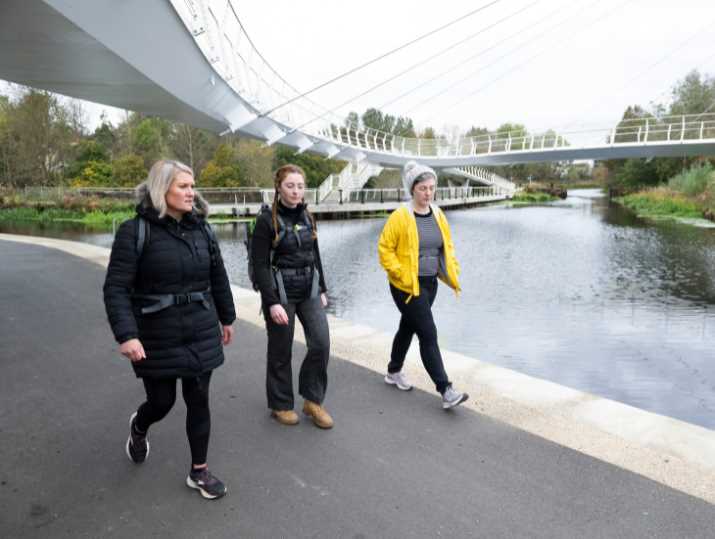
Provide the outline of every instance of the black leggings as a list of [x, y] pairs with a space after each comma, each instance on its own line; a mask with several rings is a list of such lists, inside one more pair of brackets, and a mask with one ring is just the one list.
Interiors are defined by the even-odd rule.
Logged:
[[435, 385], [438, 392], [442, 393], [450, 383], [444, 368], [443, 361], [437, 339], [437, 330], [432, 316], [431, 307], [436, 297], [438, 282], [436, 277], [419, 277], [420, 295], [412, 298], [406, 303], [409, 294], [389, 285], [395, 303], [402, 315], [400, 321], [398, 330], [394, 338], [388, 372], [392, 373], [399, 372], [402, 368], [414, 334], [418, 336], [421, 358], [424, 366]]
[[[182, 384], [182, 395], [187, 407], [186, 428], [192, 459], [192, 464], [197, 465], [206, 463], [210, 431], [209, 390], [210, 372], [199, 377], [191, 378], [181, 378]], [[136, 421], [137, 428], [142, 432], [146, 432], [150, 426], [164, 418], [174, 405], [176, 397], [176, 378], [143, 378], [147, 399], [139, 408]]]

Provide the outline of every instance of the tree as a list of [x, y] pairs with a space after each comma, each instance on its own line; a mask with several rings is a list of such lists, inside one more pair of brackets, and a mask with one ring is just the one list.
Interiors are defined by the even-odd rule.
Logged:
[[387, 133], [392, 133], [395, 126], [395, 118], [388, 114], [383, 114], [380, 110], [373, 108], [368, 108], [362, 116], [362, 124], [364, 127]]
[[207, 187], [234, 187], [242, 185], [238, 167], [236, 153], [233, 147], [228, 143], [223, 143], [217, 147], [212, 160], [209, 161], [201, 172], [201, 185]]
[[238, 166], [241, 172], [241, 180], [243, 185], [264, 187], [271, 188], [273, 185], [272, 173], [275, 156], [275, 149], [259, 142], [245, 137], [237, 137], [236, 146], [236, 158]]
[[394, 135], [403, 137], [408, 138], [416, 138], [416, 133], [412, 119], [405, 117], [398, 117], [395, 122], [395, 126], [393, 130]]
[[107, 149], [95, 140], [87, 139], [80, 141], [75, 147], [75, 159], [66, 167], [65, 172], [66, 177], [71, 178], [77, 177], [87, 165], [90, 161], [101, 162], [109, 162], [110, 158]]
[[114, 153], [114, 149], [117, 137], [111, 124], [107, 122], [104, 113], [101, 118], [102, 122], [95, 130], [92, 136], [93, 140], [107, 151], [111, 157]]
[[219, 137], [213, 133], [187, 125], [187, 124], [176, 123], [171, 125], [167, 142], [170, 153], [180, 161], [186, 164], [197, 173], [204, 168], [207, 163], [211, 158], [221, 141]]
[[489, 130], [487, 128], [479, 127], [472, 126], [464, 135], [466, 137], [474, 137], [481, 138], [489, 134]]
[[8, 97], [4, 96], [0, 96], [0, 185], [8, 185], [12, 184], [14, 147], [9, 125], [9, 117], [11, 105]]
[[113, 169], [112, 164], [106, 162], [94, 161], [89, 161], [81, 171], [79, 175], [71, 180], [72, 187], [109, 187], [113, 186]]
[[120, 157], [112, 162], [113, 168], [113, 183], [115, 186], [128, 187], [132, 187], [142, 182], [147, 177], [148, 171], [144, 164], [143, 158], [135, 154], [127, 154]]
[[702, 76], [697, 70], [693, 70], [682, 80], [675, 85], [672, 91], [673, 100], [671, 104], [670, 111], [670, 115], [693, 114], [700, 114], [707, 110], [713, 111], [713, 103], [715, 103], [715, 79], [708, 76]]
[[339, 173], [348, 163], [341, 161], [331, 160], [315, 154], [303, 153], [299, 154], [286, 146], [276, 147], [275, 158], [275, 168], [291, 163], [299, 166], [305, 171], [308, 187], [317, 187], [331, 174]]
[[169, 122], [156, 118], [144, 118], [138, 124], [134, 132], [133, 143], [133, 152], [141, 156], [144, 160], [144, 164], [147, 168], [151, 167], [153, 163], [167, 154], [166, 140], [169, 130]]
[[13, 178], [12, 182], [18, 185], [51, 184], [61, 181], [65, 158], [72, 140], [75, 136], [68, 122], [68, 116], [56, 97], [49, 93], [30, 89], [22, 93], [17, 103], [7, 109], [7, 128], [13, 141], [12, 145], [14, 165], [12, 166]]

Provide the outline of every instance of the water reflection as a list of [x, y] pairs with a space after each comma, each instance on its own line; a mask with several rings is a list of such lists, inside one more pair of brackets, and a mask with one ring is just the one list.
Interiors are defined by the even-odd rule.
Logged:
[[[442, 346], [467, 355], [673, 417], [715, 428], [715, 310], [715, 231], [670, 223], [646, 223], [618, 206], [611, 206], [598, 190], [573, 191], [566, 200], [537, 207], [488, 207], [448, 212], [458, 257], [462, 267], [463, 294], [458, 298], [442, 285], [434, 309]], [[376, 243], [385, 219], [319, 222], [320, 238], [333, 314], [393, 332], [398, 320], [383, 271], [378, 265]], [[219, 234], [232, 281], [248, 287], [243, 227], [219, 226]], [[111, 235], [98, 235], [76, 230], [63, 235], [102, 245], [111, 244]], [[54, 230], [44, 230], [47, 235], [60, 234]]]

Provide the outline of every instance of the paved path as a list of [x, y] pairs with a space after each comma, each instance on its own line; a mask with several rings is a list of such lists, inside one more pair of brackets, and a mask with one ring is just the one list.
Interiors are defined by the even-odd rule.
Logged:
[[304, 420], [295, 428], [280, 427], [267, 415], [263, 390], [265, 338], [261, 327], [238, 322], [237, 342], [228, 349], [226, 365], [217, 371], [212, 390], [213, 431], [210, 455], [211, 467], [229, 484], [230, 494], [223, 500], [208, 503], [183, 485], [189, 457], [184, 434], [184, 405], [179, 401], [169, 417], [151, 430], [152, 453], [144, 466], [131, 465], [124, 453], [128, 417], [142, 398], [142, 388], [116, 350], [105, 319], [100, 290], [105, 271], [97, 265], [51, 249], [0, 240], [0, 537], [139, 537], [356, 538], [457, 537], [512, 538], [715, 537], [715, 506], [466, 409], [443, 413], [435, 396], [418, 390], [406, 394], [385, 386], [374, 372], [335, 358], [331, 363], [328, 405], [338, 424], [332, 431], [320, 431]]

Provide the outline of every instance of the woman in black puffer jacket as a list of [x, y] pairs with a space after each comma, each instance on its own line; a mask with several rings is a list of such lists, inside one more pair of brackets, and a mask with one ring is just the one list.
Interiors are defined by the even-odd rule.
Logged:
[[330, 348], [328, 323], [324, 309], [327, 305], [326, 288], [318, 245], [316, 225], [303, 200], [305, 189], [305, 173], [300, 167], [288, 164], [278, 169], [274, 177], [275, 193], [272, 209], [261, 212], [257, 217], [250, 252], [256, 283], [261, 293], [262, 305], [268, 337], [266, 386], [268, 403], [272, 416], [283, 425], [295, 425], [300, 421], [293, 409], [294, 403], [291, 356], [296, 316], [303, 326], [308, 350], [300, 369], [299, 380], [299, 394], [304, 397], [303, 410], [319, 428], [330, 429], [334, 421], [323, 406], [327, 384], [327, 370]]
[[194, 189], [193, 171], [177, 161], [162, 160], [153, 165], [146, 181], [138, 186], [137, 216], [121, 225], [115, 237], [104, 287], [104, 299], [109, 322], [122, 354], [131, 360], [136, 376], [143, 379], [147, 399], [130, 418], [130, 433], [126, 445], [127, 456], [135, 463], [142, 463], [150, 451], [146, 430], [169, 412], [175, 402], [177, 378], [182, 380], [182, 394], [187, 406], [186, 426], [192, 457], [192, 467], [186, 481], [188, 486], [199, 490], [205, 498], [213, 499], [225, 495], [226, 487], [208, 471], [206, 460], [210, 431], [209, 384], [212, 371], [224, 362], [223, 346], [231, 342], [233, 334], [232, 324], [236, 317], [231, 289], [215, 236], [206, 221], [208, 206]]

